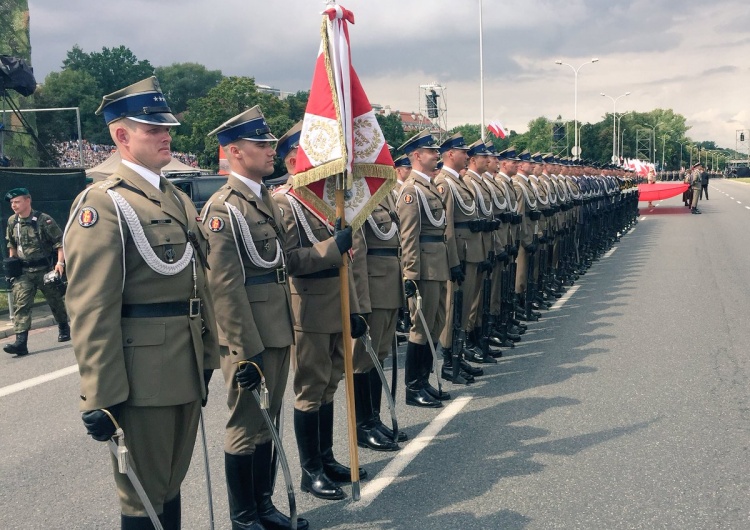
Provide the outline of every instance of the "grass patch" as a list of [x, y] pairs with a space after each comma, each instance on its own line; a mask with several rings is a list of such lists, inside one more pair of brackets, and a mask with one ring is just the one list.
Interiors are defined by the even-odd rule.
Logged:
[[731, 180], [747, 183], [750, 183], [750, 178], [746, 177], [742, 177], [744, 178], [737, 178]]
[[[7, 313], [8, 311], [8, 290], [0, 290], [0, 313], [4, 312]], [[41, 302], [45, 302], [45, 299], [41, 291], [37, 291], [37, 293], [34, 300], [35, 304]]]

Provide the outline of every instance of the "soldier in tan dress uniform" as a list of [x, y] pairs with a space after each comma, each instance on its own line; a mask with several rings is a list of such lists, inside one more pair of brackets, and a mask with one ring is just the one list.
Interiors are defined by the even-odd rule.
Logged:
[[[405, 368], [406, 405], [437, 408], [442, 406], [441, 400], [449, 397], [430, 386], [429, 377], [434, 360], [428, 340], [436, 347], [438, 336], [446, 322], [447, 281], [459, 282], [465, 279], [457, 257], [449, 254], [445, 235], [447, 216], [440, 195], [430, 176], [436, 169], [438, 160], [438, 148], [432, 135], [426, 130], [413, 136], [399, 148], [410, 157], [412, 168], [411, 174], [403, 186], [397, 206], [397, 212], [401, 223], [402, 263], [406, 296], [409, 300], [412, 324], [407, 345]], [[417, 314], [414, 296], [418, 289], [421, 295], [424, 324]]]
[[690, 184], [693, 192], [691, 206], [691, 213], [696, 214], [700, 214], [701, 212], [697, 207], [701, 192], [703, 167], [702, 163], [699, 161], [691, 167], [691, 171], [687, 175], [685, 180]]
[[[395, 200], [389, 192], [378, 204], [362, 226], [354, 234], [354, 256], [352, 267], [361, 312], [366, 316], [373, 350], [381, 363], [387, 358], [392, 349], [399, 309], [404, 305], [403, 285], [401, 281], [402, 274], [400, 262], [400, 242]], [[381, 379], [370, 355], [361, 341], [356, 341], [354, 349], [354, 388], [357, 422], [357, 437], [359, 446], [381, 451], [394, 451], [399, 449], [392, 430], [381, 422], [380, 413], [383, 388]], [[399, 432], [399, 438], [405, 442], [405, 433]]]
[[[339, 269], [343, 256], [352, 248], [352, 230], [349, 226], [342, 230], [335, 229], [289, 192], [291, 186], [283, 186], [273, 195], [280, 207], [287, 236], [288, 261], [287, 267], [291, 280], [292, 309], [294, 318], [295, 344], [292, 351], [293, 383], [296, 398], [294, 406], [294, 426], [302, 471], [301, 490], [322, 499], [335, 500], [345, 498], [345, 493], [335, 482], [349, 482], [351, 470], [334, 459], [333, 451], [333, 398], [344, 371], [344, 341], [359, 337], [366, 332], [366, 321], [360, 312], [351, 266], [349, 270], [351, 338], [342, 335]], [[360, 478], [365, 479], [368, 474], [360, 467]], [[293, 168], [286, 166], [292, 174]]]
[[[272, 501], [273, 485], [272, 436], [256, 401], [250, 393], [259, 386], [263, 376], [268, 394], [268, 414], [274, 419], [280, 412], [289, 371], [290, 347], [294, 340], [290, 294], [286, 278], [284, 243], [285, 235], [280, 210], [261, 179], [273, 173], [275, 153], [273, 137], [260, 109], [256, 106], [241, 113], [227, 121], [210, 133], [216, 135], [227, 157], [230, 171], [226, 184], [216, 191], [206, 204], [201, 215], [211, 248], [208, 277], [213, 296], [219, 334], [221, 366], [228, 392], [227, 402], [230, 412], [225, 439], [225, 470], [232, 528], [291, 529], [291, 520], [276, 509]], [[307, 520], [299, 519], [297, 528], [305, 529], [309, 527]], [[282, 138], [280, 144], [286, 144], [288, 138]]]
[[518, 316], [523, 320], [537, 320], [538, 316], [530, 310], [532, 300], [528, 300], [529, 306], [525, 306], [528, 271], [529, 255], [536, 253], [538, 246], [537, 240], [541, 213], [538, 206], [537, 195], [528, 178], [532, 167], [531, 155], [527, 150], [518, 155], [520, 160], [513, 181], [514, 189], [518, 203], [518, 213], [524, 217], [520, 226], [519, 239], [520, 243], [518, 251], [515, 289], [521, 305], [524, 309], [523, 314]]
[[[97, 441], [107, 441], [115, 433], [115, 425], [103, 409], [107, 409], [124, 430], [132, 465], [165, 529], [180, 529], [180, 486], [187, 472], [194, 447], [201, 406], [207, 397], [207, 388], [212, 370], [219, 367], [217, 331], [205, 270], [208, 245], [192, 201], [158, 173], [171, 160], [169, 128], [177, 125], [154, 76], [104, 97], [97, 114], [102, 113], [123, 161], [110, 177], [81, 193], [74, 203], [64, 239], [69, 281], [67, 301], [71, 319], [73, 345], [81, 377], [80, 406], [88, 433]], [[119, 473], [115, 457], [111, 458], [122, 511], [122, 529], [152, 528], [143, 505], [126, 475]]]
[[[459, 285], [447, 284], [446, 312], [450, 317], [453, 313], [454, 295], [456, 288], [462, 288], [461, 329], [468, 334], [470, 330], [469, 319], [472, 302], [478, 288], [479, 266], [484, 261], [481, 228], [473, 195], [460, 175], [460, 171], [465, 169], [468, 162], [468, 153], [469, 147], [460, 133], [456, 133], [441, 144], [440, 148], [443, 166], [435, 181], [435, 185], [444, 203], [446, 214], [446, 240], [449, 256], [460, 263], [465, 275], [464, 279]], [[461, 365], [457, 379], [453, 381], [453, 320], [448, 317], [440, 337], [444, 362], [441, 371], [441, 377], [459, 384], [468, 384], [473, 382], [475, 377], [484, 374], [482, 369], [473, 367], [464, 360], [463, 356], [472, 356], [476, 352], [465, 349], [457, 353]]]
[[464, 177], [464, 181], [471, 192], [477, 205], [477, 215], [481, 221], [482, 259], [478, 271], [477, 285], [472, 297], [469, 319], [469, 339], [467, 343], [467, 350], [473, 353], [467, 356], [468, 360], [477, 363], [497, 363], [495, 356], [499, 356], [499, 350], [491, 349], [485, 357], [480, 341], [481, 333], [483, 302], [482, 298], [484, 277], [492, 271], [490, 257], [493, 247], [494, 214], [491, 194], [485, 183], [482, 175], [487, 171], [492, 153], [487, 148], [482, 140], [478, 140], [469, 146], [469, 160], [467, 172]]

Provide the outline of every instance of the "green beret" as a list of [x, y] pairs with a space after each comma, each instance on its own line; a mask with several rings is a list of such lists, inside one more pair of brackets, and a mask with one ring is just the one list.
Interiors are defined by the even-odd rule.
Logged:
[[25, 188], [19, 187], [20, 188], [15, 188], [8, 191], [5, 195], [5, 200], [9, 202], [14, 198], [21, 196], [29, 196], [30, 194], [29, 190]]

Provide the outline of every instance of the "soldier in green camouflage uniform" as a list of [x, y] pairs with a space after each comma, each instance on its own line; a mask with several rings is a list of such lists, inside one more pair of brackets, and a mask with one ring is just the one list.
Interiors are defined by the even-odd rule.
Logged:
[[6, 193], [5, 198], [10, 204], [15, 213], [9, 218], [6, 235], [9, 257], [21, 259], [21, 274], [13, 280], [12, 292], [14, 305], [14, 330], [16, 334], [15, 342], [4, 346], [4, 351], [21, 356], [28, 354], [27, 344], [28, 332], [31, 326], [31, 312], [37, 289], [41, 289], [51, 309], [59, 329], [58, 341], [62, 342], [70, 340], [70, 331], [63, 295], [60, 288], [61, 284], [44, 284], [44, 275], [50, 271], [52, 254], [56, 254], [57, 260], [53, 268], [61, 279], [64, 272], [64, 255], [62, 245], [62, 230], [49, 215], [32, 210], [30, 192], [25, 188], [16, 188]]

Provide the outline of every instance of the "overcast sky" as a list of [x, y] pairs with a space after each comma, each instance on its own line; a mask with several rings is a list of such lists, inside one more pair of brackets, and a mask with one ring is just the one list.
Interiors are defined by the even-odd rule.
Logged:
[[[601, 92], [616, 97], [628, 91], [632, 94], [619, 99], [616, 110], [646, 112], [656, 108], [670, 108], [686, 117], [693, 141], [712, 140], [722, 147], [735, 148], [736, 130], [750, 127], [750, 10], [743, 0], [483, 0], [485, 122], [495, 118], [511, 129], [524, 132], [530, 119], [539, 117], [574, 119], [574, 76], [572, 68], [554, 64], [559, 59], [576, 67], [596, 56], [599, 62], [581, 67], [578, 77], [578, 120], [595, 123], [612, 110], [612, 100], [600, 96]], [[124, 45], [157, 67], [180, 62], [197, 62], [228, 75], [243, 75], [285, 91], [308, 90], [320, 39], [322, 0], [29, 0], [33, 67], [39, 83], [51, 71], [60, 70], [66, 52], [76, 43], [86, 52]], [[419, 110], [420, 85], [437, 82], [446, 87], [448, 126], [480, 122], [479, 0], [347, 0], [339, 3], [354, 12], [356, 24], [350, 28], [353, 64], [371, 101], [403, 111]]]

